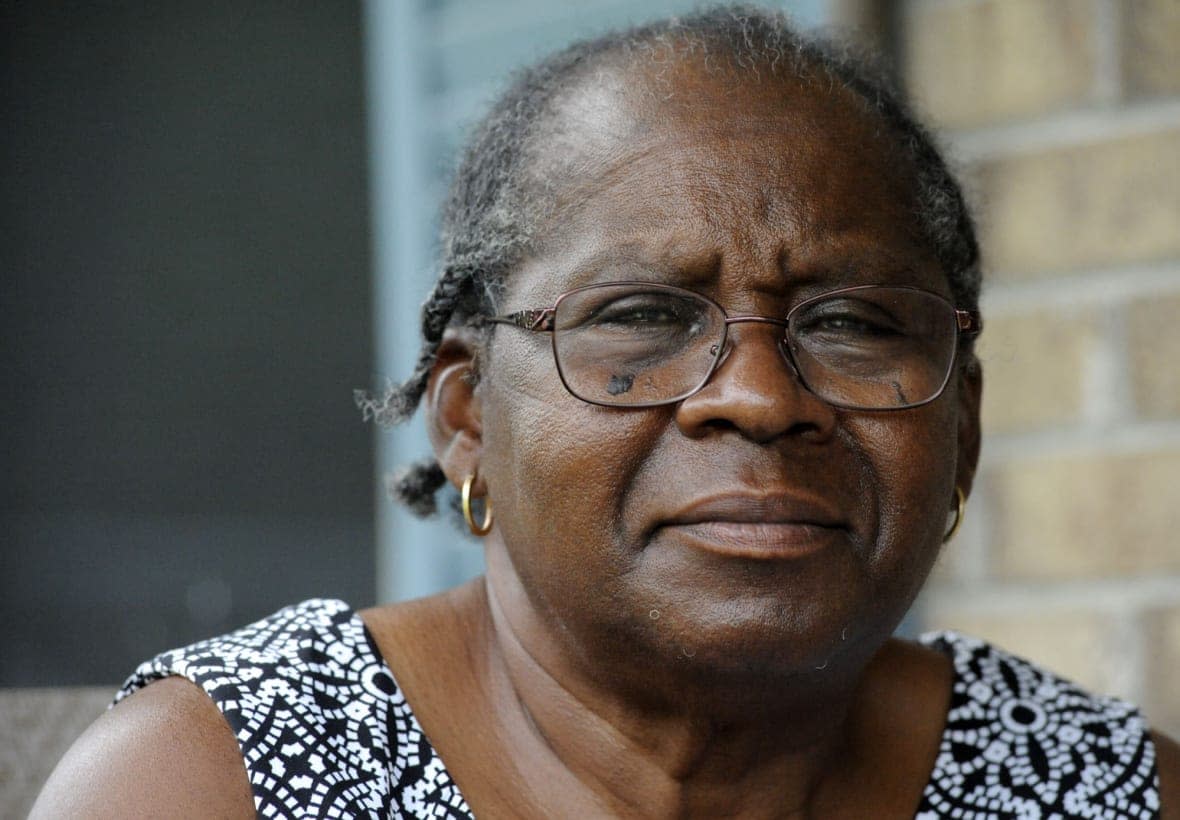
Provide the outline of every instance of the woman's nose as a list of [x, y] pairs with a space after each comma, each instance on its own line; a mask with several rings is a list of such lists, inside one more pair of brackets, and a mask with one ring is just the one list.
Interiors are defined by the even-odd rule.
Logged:
[[783, 329], [775, 324], [743, 324], [730, 326], [723, 359], [701, 390], [680, 402], [675, 413], [678, 426], [689, 437], [699, 437], [719, 429], [735, 429], [751, 440], [765, 443], [785, 434], [801, 435], [816, 440], [827, 439], [835, 427], [836, 409], [806, 389], [782, 347]]

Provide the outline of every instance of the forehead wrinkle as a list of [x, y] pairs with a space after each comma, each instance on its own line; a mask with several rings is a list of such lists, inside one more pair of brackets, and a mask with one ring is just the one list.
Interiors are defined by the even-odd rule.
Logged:
[[[593, 226], [621, 246], [661, 245], [648, 239], [654, 230], [658, 237], [665, 225], [671, 234], [680, 228], [681, 243], [687, 237], [707, 236], [706, 241], [693, 241], [689, 255], [714, 254], [724, 245], [749, 246], [752, 233], [769, 230], [784, 236], [797, 233], [805, 223], [809, 206], [797, 197], [791, 186], [756, 181], [752, 188], [749, 172], [735, 164], [731, 152], [681, 152], [674, 143], [682, 142], [689, 148], [699, 147], [689, 140], [676, 140], [664, 145], [650, 145], [634, 152], [597, 178], [583, 178], [564, 192], [561, 208], [555, 212], [544, 234], [552, 236]], [[600, 208], [601, 199], [620, 194], [627, 206], [615, 212]]]
[[[890, 276], [936, 264], [923, 241], [900, 230], [882, 237], [877, 226], [865, 226], [860, 210], [825, 207], [827, 199], [847, 200], [847, 186], [837, 182], [830, 191], [804, 201], [789, 186], [763, 182], [747, 197], [748, 182], [722, 164], [714, 174], [688, 173], [689, 179], [679, 183], [676, 164], [664, 165], [658, 175], [645, 165], [641, 175], [616, 177], [609, 186], [632, 185], [640, 178], [640, 192], [619, 213], [600, 207], [594, 198], [583, 199], [567, 210], [556, 241], [567, 241], [559, 256], [564, 274], [548, 296], [555, 296], [561, 290], [596, 281], [634, 278], [628, 267], [655, 274], [657, 279], [672, 275], [685, 284], [706, 282], [733, 270], [759, 271], [767, 280], [766, 288], [781, 287], [784, 277], [807, 278], [828, 274], [847, 284], [862, 283], [863, 278], [874, 273]], [[905, 206], [898, 200], [898, 219], [905, 220]], [[599, 276], [616, 266], [619, 276]], [[932, 285], [942, 281], [933, 276]]]
[[[659, 208], [678, 215], [693, 214], [704, 224], [731, 229], [733, 225], [761, 223], [778, 228], [800, 228], [809, 223], [832, 231], [857, 218], [855, 212], [822, 206], [833, 200], [856, 201], [872, 190], [882, 191], [905, 213], [912, 213], [912, 186], [887, 163], [887, 152], [867, 148], [862, 140], [833, 133], [793, 117], [785, 122], [758, 120], [736, 128], [712, 123], [687, 129], [654, 129], [610, 152], [600, 145], [596, 151], [567, 152], [558, 169], [559, 181], [550, 177], [556, 201], [547, 228], [557, 231], [583, 215], [594, 199], [626, 187], [632, 203], [652, 202]], [[751, 144], [764, 146], [777, 159], [769, 164], [762, 155], [750, 155]], [[799, 188], [808, 188], [809, 198], [805, 202], [796, 195]], [[770, 172], [768, 179], [750, 180], [755, 172]], [[826, 162], [821, 166], [813, 161], [817, 154]]]
[[[825, 258], [828, 265], [851, 267], [851, 258], [876, 245], [892, 246], [904, 234], [906, 247], [892, 250], [910, 256], [910, 248], [924, 249], [914, 217], [913, 182], [891, 158], [897, 153], [878, 122], [831, 90], [821, 95], [814, 87], [798, 83], [734, 84], [727, 90], [708, 78], [690, 77], [693, 94], [678, 91], [674, 100], [655, 98], [642, 92], [643, 76], [608, 85], [583, 85], [567, 97], [554, 133], [560, 135], [537, 168], [546, 178], [552, 206], [542, 230], [537, 232], [537, 252], [558, 261], [566, 284], [579, 269], [613, 259], [678, 269], [687, 261], [699, 269], [707, 259], [715, 274], [723, 266], [755, 265], [784, 276], [795, 257]], [[871, 201], [877, 215], [891, 211], [889, 236], [859, 236]], [[745, 89], [751, 96], [737, 106], [732, 94]], [[834, 256], [850, 257], [850, 265]]]
[[[746, 136], [762, 131], [775, 151], [792, 153], [795, 145], [827, 146], [835, 142], [859, 155], [874, 154], [887, 159], [899, 156], [900, 148], [860, 97], [814, 65], [796, 67], [797, 74], [772, 72], [765, 77], [706, 65], [700, 53], [671, 44], [665, 58], [657, 63], [623, 56], [591, 67], [554, 100], [543, 127], [531, 138], [530, 163], [543, 190], [564, 205], [578, 191], [560, 189], [626, 172], [629, 165], [654, 149], [650, 141], [672, 148], [675, 142], [694, 142], [703, 135], [715, 140], [727, 133]], [[913, 181], [891, 160], [886, 163], [905, 183]], [[744, 104], [735, 107], [732, 100], [741, 95]]]

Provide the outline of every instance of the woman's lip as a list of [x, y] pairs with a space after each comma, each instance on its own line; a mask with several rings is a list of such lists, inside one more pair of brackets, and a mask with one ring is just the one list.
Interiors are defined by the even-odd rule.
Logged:
[[691, 542], [710, 551], [732, 556], [760, 559], [773, 559], [799, 557], [816, 551], [833, 542], [833, 537], [845, 537], [849, 526], [829, 505], [816, 499], [794, 494], [723, 494], [698, 499], [660, 522], [659, 529]]
[[678, 525], [717, 522], [760, 524], [811, 525], [828, 528], [844, 527], [844, 521], [829, 505], [819, 500], [799, 495], [777, 494], [724, 494], [699, 498], [671, 515], [663, 517], [662, 525]]
[[844, 534], [841, 528], [801, 522], [766, 522], [756, 523], [713, 520], [684, 524], [668, 524], [661, 527], [661, 533], [705, 550], [731, 557], [761, 560], [778, 560], [800, 558], [818, 551], [832, 544], [834, 537]]

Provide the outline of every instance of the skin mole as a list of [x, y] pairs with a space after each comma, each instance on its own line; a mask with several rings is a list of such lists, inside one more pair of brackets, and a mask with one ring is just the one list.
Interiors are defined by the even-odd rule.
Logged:
[[634, 374], [625, 374], [621, 375], [613, 374], [610, 378], [606, 389], [609, 394], [613, 396], [629, 392], [632, 388], [634, 380]]
[[892, 384], [898, 397], [900, 406], [908, 403], [908, 400], [899, 382], [893, 380]]

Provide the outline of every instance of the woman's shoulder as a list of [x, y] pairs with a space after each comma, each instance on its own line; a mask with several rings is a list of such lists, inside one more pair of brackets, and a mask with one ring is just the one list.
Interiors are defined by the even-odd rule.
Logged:
[[1161, 783], [1158, 774], [1165, 771], [1165, 786], [1169, 786], [1174, 765], [1156, 754], [1166, 752], [1137, 708], [1123, 699], [1093, 693], [1041, 667], [986, 642], [949, 631], [923, 636], [921, 643], [948, 656], [954, 668], [951, 696], [937, 764], [924, 799], [924, 807], [934, 811], [1002, 804], [1015, 810], [1034, 806], [1069, 813], [1084, 809], [1093, 812], [1133, 810], [1128, 816], [1155, 816], [1160, 807]]
[[1180, 745], [1172, 738], [1159, 732], [1153, 732], [1152, 736], [1156, 748], [1159, 777], [1161, 805], [1161, 817], [1165, 820], [1177, 820], [1180, 816]]
[[251, 788], [236, 739], [215, 705], [199, 687], [182, 678], [174, 677], [153, 683], [100, 716], [75, 742], [51, 774], [29, 818], [154, 816], [183, 817], [255, 817]]
[[[343, 799], [349, 815], [378, 813], [389, 804], [389, 784], [399, 762], [390, 758], [390, 728], [414, 724], [397, 687], [358, 615], [344, 602], [316, 599], [292, 606], [233, 632], [163, 653], [140, 665], [116, 695], [116, 704], [77, 743], [46, 788], [46, 800], [62, 790], [51, 788], [57, 779], [78, 794], [100, 793], [152, 800], [209, 794], [207, 787], [233, 779], [244, 785], [249, 815], [266, 807], [284, 813], [319, 800], [343, 779], [356, 785]], [[99, 773], [114, 766], [122, 773], [107, 785], [85, 772]], [[181, 778], [171, 768], [174, 762], [187, 770]]]

